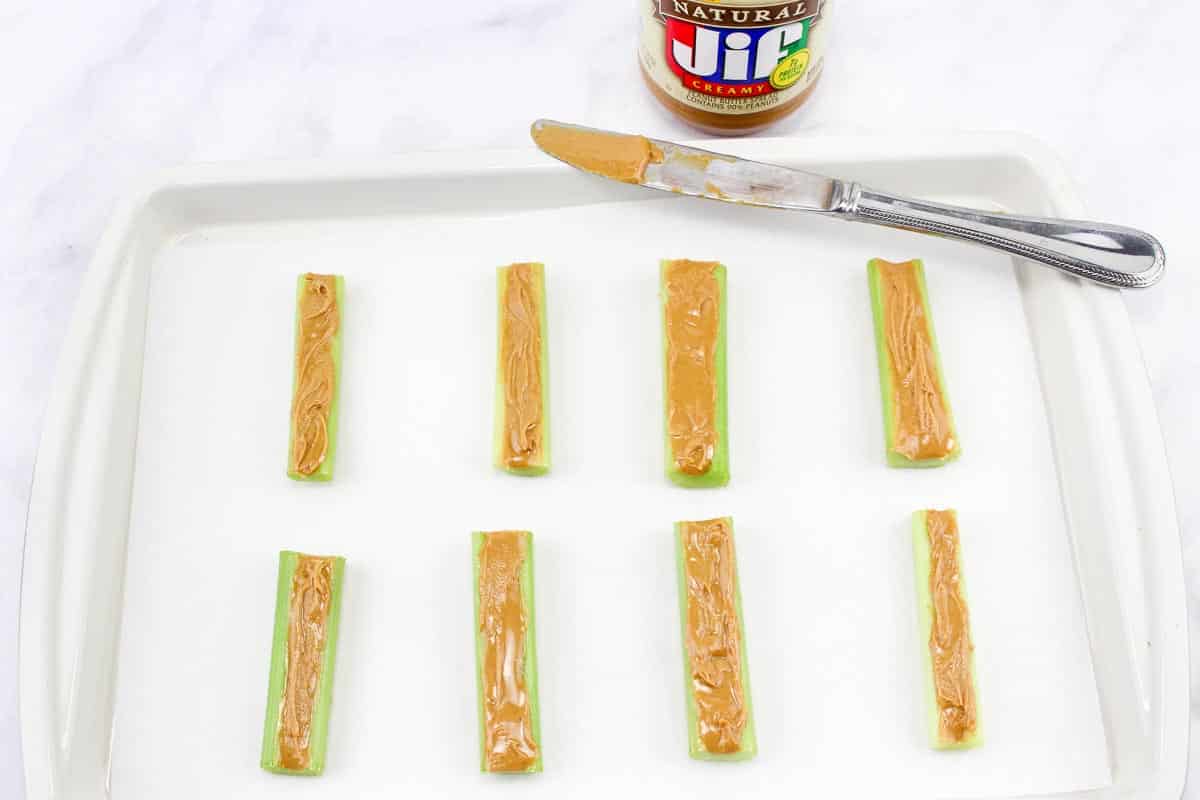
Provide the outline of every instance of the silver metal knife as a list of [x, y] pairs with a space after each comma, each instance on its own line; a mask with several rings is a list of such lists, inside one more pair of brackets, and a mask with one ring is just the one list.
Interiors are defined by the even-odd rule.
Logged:
[[[938, 235], [1003, 251], [1100, 284], [1122, 288], [1145, 288], [1159, 281], [1166, 266], [1162, 246], [1154, 236], [1134, 228], [1094, 222], [996, 213], [914, 199], [875, 190], [862, 185], [796, 169], [762, 163], [669, 142], [540, 119], [531, 126], [534, 139], [546, 153], [589, 172], [659, 190], [741, 204], [813, 212], [837, 218]], [[609, 163], [586, 151], [581, 158], [569, 148], [554, 147], [546, 132], [566, 132], [591, 145], [609, 136], [618, 146], [616, 169], [606, 169]], [[639, 164], [627, 163], [629, 153], [645, 153]]]

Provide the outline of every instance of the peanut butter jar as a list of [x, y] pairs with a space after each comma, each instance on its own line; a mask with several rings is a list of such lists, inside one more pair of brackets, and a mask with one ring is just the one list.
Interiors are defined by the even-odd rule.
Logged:
[[823, 69], [829, 0], [791, 0], [785, 3], [754, 0], [639, 0], [642, 15], [639, 51], [641, 70], [649, 89], [660, 102], [693, 127], [716, 135], [742, 135], [757, 132], [794, 112], [809, 99]]

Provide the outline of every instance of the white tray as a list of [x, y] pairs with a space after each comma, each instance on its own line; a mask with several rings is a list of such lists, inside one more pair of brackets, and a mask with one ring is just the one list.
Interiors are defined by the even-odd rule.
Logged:
[[[22, 588], [20, 692], [28, 798], [401, 797], [606, 797], [635, 791], [689, 799], [728, 789], [736, 796], [1179, 796], [1187, 750], [1188, 670], [1181, 560], [1169, 478], [1147, 381], [1120, 296], [990, 252], [882, 229], [657, 195], [579, 175], [533, 152], [421, 155], [363, 164], [267, 164], [188, 167], [159, 176], [122, 208], [95, 254], [62, 359], [33, 485]], [[745, 766], [701, 764], [687, 759], [671, 536], [674, 519], [735, 517], [760, 756]], [[507, 527], [535, 531], [544, 774], [514, 781], [478, 774], [468, 531]], [[721, 259], [728, 265], [732, 485], [716, 492], [675, 489], [662, 476], [656, 261], [663, 256]], [[349, 560], [326, 775], [289, 780], [258, 769], [278, 549], [344, 554]], [[1024, 138], [754, 140], [720, 144], [750, 157], [806, 165], [923, 197], [1043, 214], [1083, 214], [1058, 164]], [[904, 471], [885, 468], [865, 261], [924, 257], [946, 373], [965, 452], [943, 470]], [[971, 753], [932, 753], [924, 747], [907, 519], [914, 508], [960, 509], [987, 743]], [[522, 259], [547, 262], [555, 470], [545, 479], [512, 479], [490, 469], [495, 265]], [[346, 275], [345, 369], [337, 477], [331, 485], [299, 485], [284, 478], [295, 274], [308, 269]]]

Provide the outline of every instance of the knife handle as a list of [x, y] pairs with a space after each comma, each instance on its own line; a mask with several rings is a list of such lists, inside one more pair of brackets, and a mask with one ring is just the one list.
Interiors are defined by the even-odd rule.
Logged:
[[1096, 283], [1122, 288], [1144, 288], [1156, 283], [1165, 269], [1165, 256], [1161, 244], [1150, 234], [1133, 228], [1087, 221], [1055, 219], [989, 212], [896, 196], [851, 184], [835, 211], [848, 218], [884, 226], [937, 235], [985, 246], [1049, 266]]

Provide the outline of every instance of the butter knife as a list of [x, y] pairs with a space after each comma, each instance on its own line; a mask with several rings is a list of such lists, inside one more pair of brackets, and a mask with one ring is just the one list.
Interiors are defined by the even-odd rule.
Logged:
[[840, 180], [801, 170], [768, 164], [646, 137], [612, 132], [543, 119], [532, 123], [531, 136], [544, 152], [576, 167], [601, 176], [664, 191], [748, 205], [813, 212], [840, 219], [863, 222], [954, 239], [999, 250], [1099, 284], [1123, 288], [1145, 288], [1159, 281], [1165, 268], [1165, 253], [1155, 236], [1133, 228], [1102, 223], [991, 212], [921, 200], [875, 190], [856, 182]]

